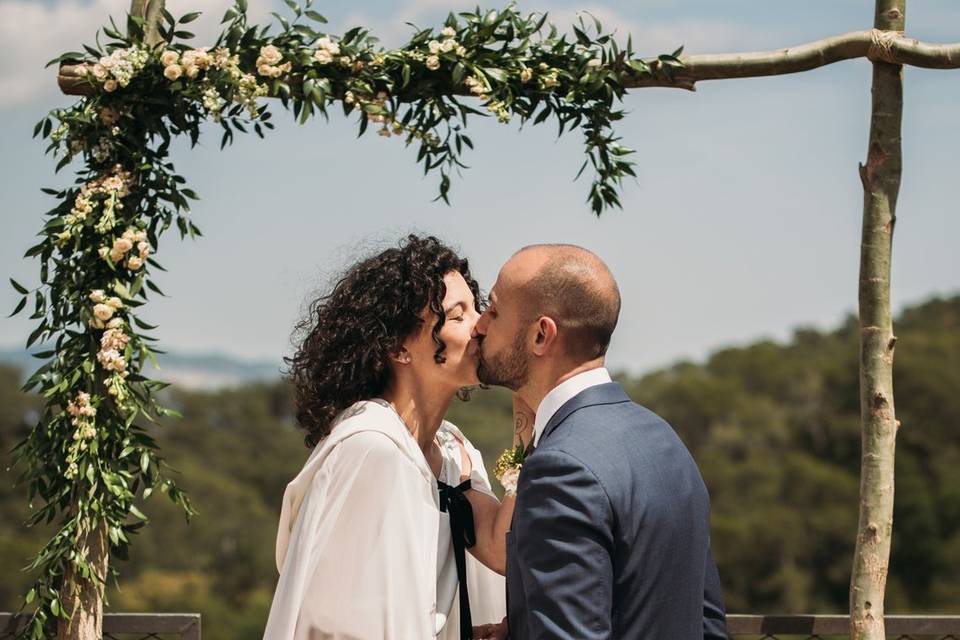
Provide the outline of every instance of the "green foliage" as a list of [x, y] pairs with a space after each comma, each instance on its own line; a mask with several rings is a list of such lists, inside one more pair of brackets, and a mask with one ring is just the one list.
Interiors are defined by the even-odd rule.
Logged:
[[[705, 477], [713, 502], [713, 543], [731, 612], [844, 612], [856, 529], [859, 467], [856, 332], [851, 323], [832, 333], [798, 330], [790, 344], [761, 343], [717, 352], [704, 365], [682, 364], [635, 379], [622, 379], [630, 394], [668, 419], [692, 450]], [[197, 515], [189, 525], [173, 503], [152, 500], [143, 508], [152, 525], [143, 529], [122, 568], [118, 587], [107, 592], [113, 611], [200, 611], [204, 617], [204, 636], [216, 640], [260, 638], [275, 584], [274, 545], [281, 493], [309, 454], [293, 424], [291, 388], [283, 382], [214, 393], [163, 392], [165, 401], [185, 416], [150, 429], [178, 475], [188, 479]], [[950, 435], [960, 416], [960, 298], [933, 301], [906, 311], [899, 322], [896, 367], [897, 410], [903, 422], [898, 444], [895, 530], [888, 595], [888, 611], [953, 613], [960, 594], [960, 444]], [[37, 541], [51, 530], [21, 527], [31, 512], [9, 473], [0, 476], [0, 609], [15, 609], [33, 581], [20, 570]], [[482, 451], [489, 467], [512, 439], [510, 393], [494, 389], [476, 392], [470, 402], [455, 402], [448, 415]], [[18, 392], [15, 372], [0, 367], [0, 456], [28, 432], [43, 399]]]

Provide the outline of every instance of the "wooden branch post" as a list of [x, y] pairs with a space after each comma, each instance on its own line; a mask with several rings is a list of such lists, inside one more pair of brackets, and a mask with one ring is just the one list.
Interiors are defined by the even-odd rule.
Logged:
[[[884, 600], [893, 525], [895, 441], [898, 424], [895, 418], [892, 379], [893, 356], [896, 339], [893, 333], [890, 299], [891, 254], [896, 204], [901, 178], [901, 128], [903, 97], [902, 65], [873, 61], [872, 112], [866, 165], [859, 166], [864, 193], [859, 288], [860, 339], [860, 394], [862, 441], [859, 521], [850, 588], [851, 640], [880, 640], [884, 638]], [[876, 0], [875, 25], [877, 29], [903, 31], [905, 22], [905, 0]]]
[[[82, 576], [73, 562], [66, 567], [60, 592], [62, 607], [67, 619], [58, 621], [57, 634], [59, 640], [100, 640], [103, 636], [103, 602], [109, 563], [109, 544], [106, 520], [100, 519], [79, 527], [77, 533], [79, 548], [93, 571], [93, 576]], [[145, 43], [153, 47], [161, 42], [158, 28], [164, 6], [164, 0], [132, 0], [130, 15], [145, 18]], [[72, 513], [79, 513], [79, 501], [86, 497], [78, 494], [74, 499]]]

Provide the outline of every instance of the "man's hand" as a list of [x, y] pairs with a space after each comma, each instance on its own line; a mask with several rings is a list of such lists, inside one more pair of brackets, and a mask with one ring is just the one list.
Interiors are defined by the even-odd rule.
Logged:
[[500, 623], [493, 623], [481, 625], [473, 627], [473, 640], [506, 640], [508, 636], [507, 618], [505, 617]]

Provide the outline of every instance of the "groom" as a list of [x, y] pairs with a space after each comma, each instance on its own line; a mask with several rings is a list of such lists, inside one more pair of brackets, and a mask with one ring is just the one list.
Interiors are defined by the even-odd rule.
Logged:
[[[490, 304], [474, 328], [480, 355], [479, 375], [481, 382], [508, 387], [536, 412], [533, 434], [535, 449], [523, 463], [511, 529], [507, 536], [507, 626], [511, 640], [542, 639], [691, 640], [727, 638], [720, 582], [709, 544], [709, 496], [693, 459], [671, 427], [657, 415], [632, 402], [604, 367], [604, 356], [619, 315], [620, 299], [617, 285], [607, 266], [593, 253], [573, 245], [536, 245], [521, 250], [504, 265], [490, 294]], [[480, 629], [477, 637], [505, 637], [503, 624]]]

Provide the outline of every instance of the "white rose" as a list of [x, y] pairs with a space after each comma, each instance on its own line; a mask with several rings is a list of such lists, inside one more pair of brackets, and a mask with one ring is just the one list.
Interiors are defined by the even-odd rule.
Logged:
[[442, 46], [440, 42], [435, 40], [429, 41], [428, 47], [431, 54], [435, 54], [440, 51]]
[[463, 45], [458, 45], [455, 52], [457, 56], [463, 57], [466, 53], [466, 49]]
[[164, 75], [168, 80], [173, 81], [179, 79], [182, 74], [182, 69], [178, 64], [173, 64], [165, 67], [164, 71]]
[[106, 299], [104, 291], [105, 290], [99, 289], [91, 291], [89, 295], [89, 299], [96, 304], [103, 303]]
[[103, 88], [107, 92], [112, 92], [116, 90], [118, 86], [117, 82], [113, 79], [109, 79], [104, 82]]
[[500, 478], [500, 483], [504, 487], [506, 495], [512, 495], [516, 493], [518, 481], [521, 469], [519, 468], [511, 468], [506, 470]]
[[432, 71], [439, 69], [440, 65], [440, 59], [436, 56], [429, 56], [425, 62], [427, 68]]
[[179, 55], [177, 51], [168, 50], [161, 54], [160, 58], [161, 64], [165, 67], [176, 64], [179, 59]]
[[114, 309], [106, 304], [95, 304], [93, 311], [96, 318], [98, 320], [102, 323], [110, 319], [114, 313]]
[[441, 31], [441, 35], [446, 38], [453, 38], [456, 34], [456, 30], [453, 28], [448, 26]]
[[106, 324], [107, 328], [112, 329], [116, 329], [121, 327], [124, 321], [120, 318], [113, 318]]
[[267, 64], [274, 65], [282, 60], [282, 53], [273, 45], [266, 45], [260, 49], [260, 55]]
[[333, 61], [333, 56], [325, 49], [317, 49], [315, 52], [313, 57], [316, 62], [320, 64], [328, 64]]
[[457, 45], [456, 41], [451, 39], [446, 39], [441, 45], [441, 51], [448, 52], [454, 49]]

